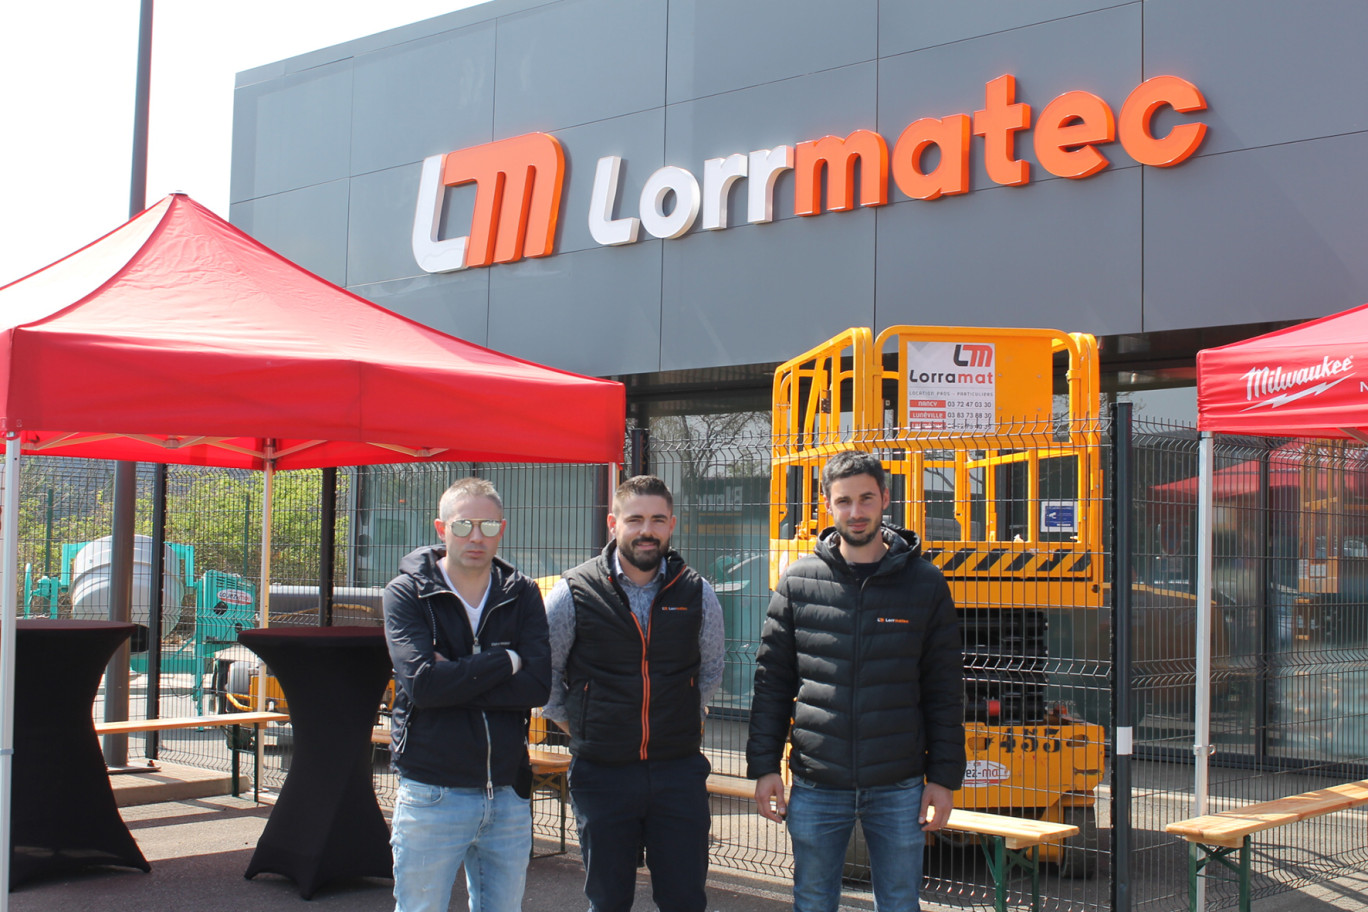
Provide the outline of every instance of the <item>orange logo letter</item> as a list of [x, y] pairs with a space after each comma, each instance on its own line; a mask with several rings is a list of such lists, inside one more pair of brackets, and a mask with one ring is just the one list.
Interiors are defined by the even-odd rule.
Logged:
[[1207, 109], [1206, 101], [1200, 90], [1190, 82], [1175, 76], [1159, 76], [1146, 80], [1130, 93], [1122, 108], [1119, 123], [1120, 139], [1127, 153], [1139, 163], [1159, 167], [1169, 167], [1180, 163], [1195, 153], [1203, 139], [1207, 128], [1205, 123], [1197, 122], [1176, 126], [1164, 139], [1154, 137], [1150, 129], [1151, 117], [1160, 106], [1168, 105], [1183, 113]]
[[[558, 141], [547, 133], [533, 133], [427, 158], [423, 164], [412, 241], [416, 261], [426, 272], [444, 272], [549, 255], [553, 250], [564, 175], [564, 153]], [[474, 182], [477, 187], [470, 235], [442, 241], [438, 238], [445, 188]]]
[[887, 203], [888, 152], [885, 140], [878, 132], [863, 129], [852, 132], [846, 139], [830, 135], [818, 140], [797, 144], [795, 155], [795, 214], [802, 216], [818, 215], [822, 212], [821, 199], [822, 170], [826, 168], [828, 189], [827, 198], [829, 211], [846, 211], [853, 208], [855, 164], [858, 159], [862, 167], [860, 203], [865, 206], [877, 206]]
[[984, 137], [984, 163], [990, 178], [997, 183], [1012, 186], [1027, 184], [1029, 178], [1029, 163], [1015, 159], [1015, 132], [1030, 128], [1030, 105], [1023, 103], [1015, 103], [1015, 77], [1009, 73], [986, 83], [985, 108], [974, 113], [974, 134]]
[[[959, 114], [940, 119], [926, 118], [915, 121], [904, 130], [895, 145], [892, 156], [892, 175], [899, 189], [913, 199], [934, 200], [943, 195], [965, 194], [969, 191], [970, 121], [969, 115]], [[922, 156], [931, 144], [940, 150], [940, 161], [930, 174], [921, 169]]]
[[1037, 158], [1046, 170], [1058, 176], [1075, 179], [1088, 177], [1106, 168], [1110, 161], [1092, 145], [1112, 142], [1115, 137], [1115, 120], [1111, 108], [1099, 96], [1083, 91], [1071, 91], [1061, 95], [1049, 103], [1040, 114], [1035, 128], [1034, 141]]

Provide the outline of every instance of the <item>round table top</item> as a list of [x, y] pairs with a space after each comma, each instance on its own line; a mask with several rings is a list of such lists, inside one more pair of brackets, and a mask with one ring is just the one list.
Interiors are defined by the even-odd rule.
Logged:
[[249, 648], [255, 645], [294, 645], [302, 647], [342, 647], [384, 644], [384, 629], [377, 626], [332, 626], [328, 627], [271, 627], [246, 629], [238, 633], [238, 641]]
[[83, 620], [40, 618], [16, 618], [16, 631], [27, 632], [97, 631], [126, 631], [131, 633], [136, 627], [131, 623], [102, 620]]

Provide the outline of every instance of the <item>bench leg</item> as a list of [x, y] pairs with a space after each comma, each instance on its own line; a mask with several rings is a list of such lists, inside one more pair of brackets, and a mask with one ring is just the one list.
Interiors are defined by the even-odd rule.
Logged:
[[[1189, 912], [1197, 912], [1197, 890], [1199, 877], [1207, 876], [1203, 872], [1212, 863], [1218, 864], [1236, 873], [1239, 891], [1239, 912], [1251, 912], [1252, 848], [1252, 838], [1245, 835], [1239, 848], [1208, 846], [1194, 841], [1189, 844]], [[1238, 853], [1237, 863], [1230, 862], [1229, 856]]]
[[1000, 836], [980, 836], [980, 843], [995, 886], [995, 899], [994, 906], [995, 912], [1007, 912], [1007, 898], [1006, 893], [1009, 868], [1005, 839]]
[[240, 737], [240, 725], [232, 725], [229, 743], [229, 750], [231, 758], [231, 796], [237, 799], [240, 795], [240, 774], [238, 745]]

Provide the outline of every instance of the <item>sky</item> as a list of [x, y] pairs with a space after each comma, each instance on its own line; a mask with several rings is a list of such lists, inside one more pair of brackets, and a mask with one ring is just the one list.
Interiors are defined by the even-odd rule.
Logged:
[[[140, 0], [77, 0], [71, 3], [44, 2], [10, 3], [0, 9], [0, 112], [4, 126], [0, 147], [0, 286], [28, 274], [117, 228], [129, 217], [133, 121]], [[476, 4], [479, 0], [200, 0], [155, 0], [146, 204], [150, 206], [170, 192], [184, 192], [227, 219], [228, 213], [233, 97], [237, 72]]]

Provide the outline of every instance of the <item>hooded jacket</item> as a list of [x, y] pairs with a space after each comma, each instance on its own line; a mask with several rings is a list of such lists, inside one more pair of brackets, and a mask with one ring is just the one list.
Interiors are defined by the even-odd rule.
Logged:
[[839, 551], [835, 528], [822, 532], [814, 553], [789, 566], [770, 602], [757, 661], [747, 753], [749, 778], [779, 772], [785, 741], [791, 741], [790, 766], [794, 775], [822, 786], [845, 789], [881, 786], [919, 777], [951, 789], [960, 788], [965, 768], [962, 648], [957, 617], [949, 589], [938, 568], [922, 558], [920, 540], [914, 532], [883, 527], [883, 537], [889, 547], [873, 574], [861, 582]]
[[[529, 710], [544, 704], [550, 691], [550, 651], [547, 624], [541, 597], [535, 583], [496, 556], [491, 569], [491, 587], [477, 632], [472, 630], [460, 598], [448, 588], [437, 562], [446, 554], [443, 546], [416, 549], [401, 560], [400, 574], [387, 585], [384, 597], [385, 632], [396, 682], [391, 753], [394, 767], [402, 776], [435, 786], [492, 788], [514, 784], [526, 798], [531, 775], [527, 752]], [[523, 665], [515, 675], [507, 651], [516, 651]]]

